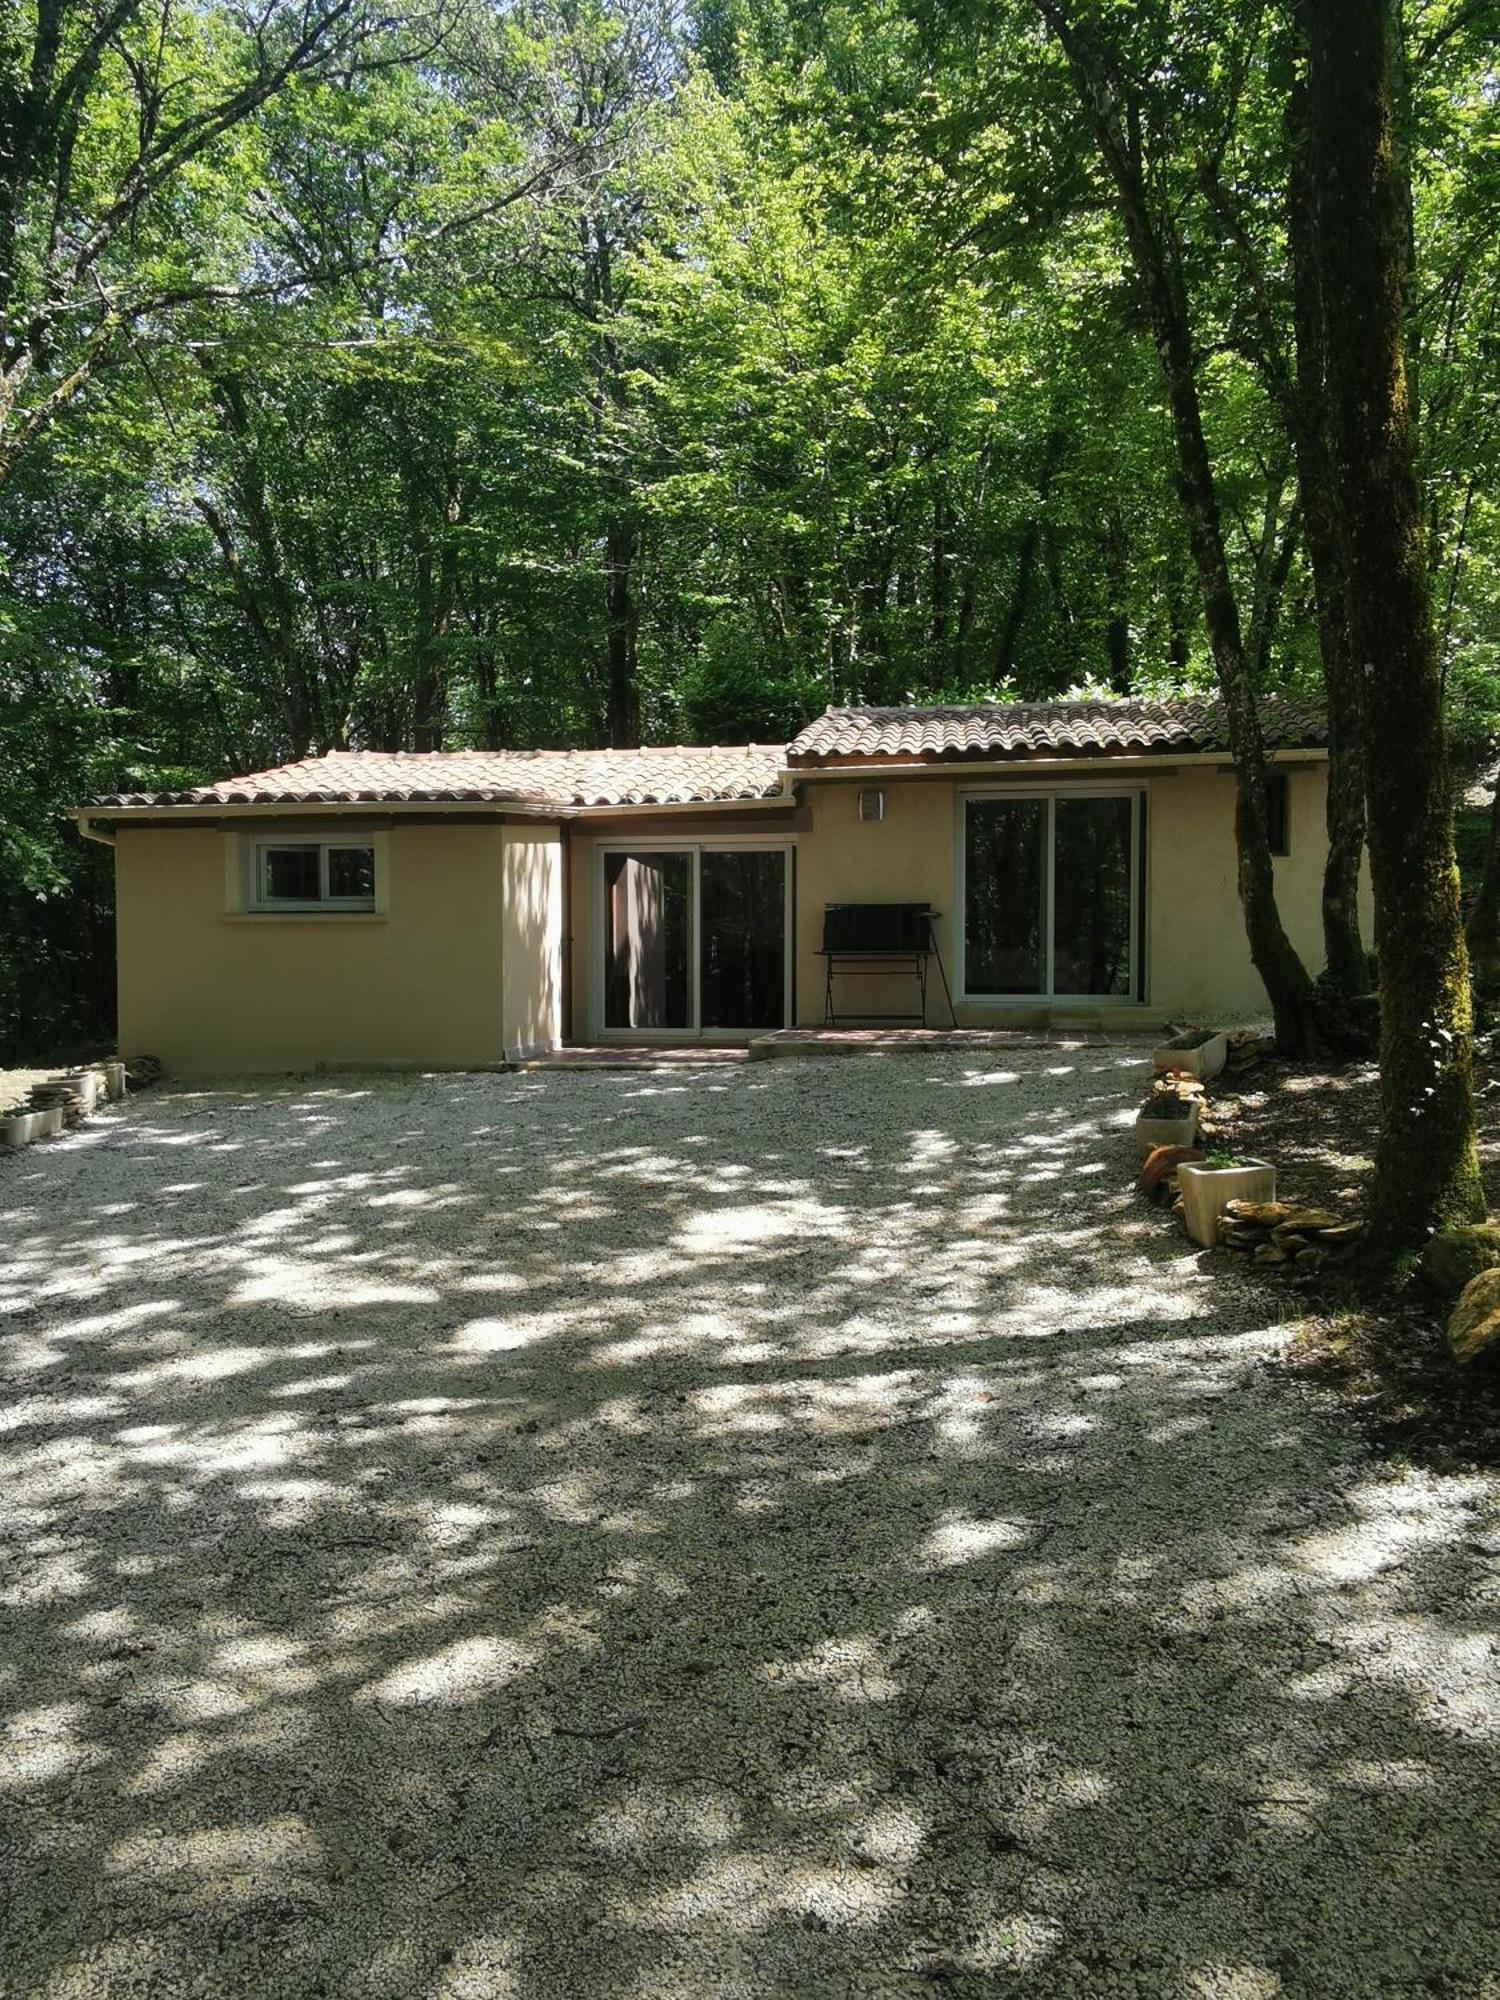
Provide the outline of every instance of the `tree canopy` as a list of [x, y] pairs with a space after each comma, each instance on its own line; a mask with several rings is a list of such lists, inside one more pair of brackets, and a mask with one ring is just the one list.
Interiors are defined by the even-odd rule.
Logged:
[[[1317, 691], [1328, 673], [1327, 599], [1298, 397], [1315, 359], [1299, 341], [1296, 265], [1299, 35], [1291, 7], [1157, 0], [1127, 10], [1029, 0], [937, 5], [925, 0], [456, 0], [378, 7], [361, 0], [17, 0], [0, 35], [0, 1049], [93, 1029], [108, 1017], [109, 878], [61, 815], [90, 792], [182, 784], [324, 748], [782, 739], [823, 704], [1224, 686], [1223, 617], [1205, 609], [1202, 540], [1164, 338], [1189, 374], [1245, 689]], [[1472, 773], [1494, 742], [1500, 710], [1500, 429], [1496, 6], [1415, 0], [1404, 19], [1418, 477], [1455, 770]]]

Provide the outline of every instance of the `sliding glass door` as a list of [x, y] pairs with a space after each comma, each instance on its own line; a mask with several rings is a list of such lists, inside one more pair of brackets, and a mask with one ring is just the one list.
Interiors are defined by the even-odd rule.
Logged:
[[694, 844], [675, 848], [642, 846], [602, 850], [602, 1026], [606, 1033], [694, 1034], [780, 1028], [788, 1021], [790, 868], [787, 848], [763, 846], [712, 847]]
[[974, 795], [963, 799], [962, 864], [963, 991], [966, 997], [1128, 998], [1136, 992], [1139, 962], [1142, 799], [1141, 793], [1056, 792]]
[[687, 1029], [692, 1011], [693, 919], [692, 855], [686, 852], [609, 853], [605, 858], [605, 1019], [608, 1026], [653, 1029]]
[[786, 854], [784, 850], [744, 849], [704, 850], [699, 855], [701, 928], [699, 1017], [701, 1028], [778, 1028], [786, 1024]]

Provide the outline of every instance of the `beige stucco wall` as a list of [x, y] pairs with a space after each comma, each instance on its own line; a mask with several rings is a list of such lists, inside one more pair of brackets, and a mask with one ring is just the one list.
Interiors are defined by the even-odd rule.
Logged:
[[[802, 1025], [822, 1024], [825, 966], [818, 954], [825, 903], [844, 901], [929, 901], [940, 913], [938, 937], [951, 982], [959, 986], [956, 859], [960, 793], [993, 785], [1117, 784], [1147, 792], [1147, 987], [1144, 1007], [1106, 1003], [1029, 1001], [957, 1002], [959, 1022], [975, 1026], [1051, 1018], [1154, 1019], [1187, 1013], [1221, 1019], [1264, 1016], [1266, 999], [1249, 959], [1235, 883], [1232, 775], [1209, 764], [1156, 774], [1096, 764], [1070, 772], [976, 772], [955, 777], [809, 778], [800, 783], [801, 809], [780, 833], [795, 844], [795, 1020]], [[1288, 762], [1291, 853], [1275, 862], [1279, 900], [1288, 930], [1312, 971], [1322, 965], [1320, 904], [1326, 766], [1320, 761]], [[598, 914], [594, 893], [598, 834], [574, 830], [571, 902], [575, 1040], [597, 1033]], [[839, 1006], [847, 1012], [904, 1013], [915, 1005], [912, 979], [840, 981]], [[743, 837], [747, 829], [718, 819], [640, 822], [640, 832], [690, 842]], [[886, 792], [887, 816], [881, 823], [859, 821], [858, 791], [876, 783]], [[935, 970], [930, 985], [929, 1020], [946, 1020]], [[630, 838], [622, 828], [610, 829], [611, 844]], [[768, 837], [778, 832], [767, 820], [760, 828]]]
[[[1146, 1008], [1151, 1015], [1194, 1013], [1221, 1020], [1266, 1012], [1265, 993], [1250, 961], [1235, 879], [1233, 775], [1212, 766], [1179, 766], [1171, 774], [1130, 774], [1123, 766], [1104, 772], [1097, 766], [1072, 774], [1072, 781], [1145, 789], [1147, 802]], [[818, 956], [824, 904], [839, 901], [929, 901], [940, 913], [938, 937], [950, 980], [958, 990], [961, 972], [956, 861], [961, 793], [1007, 783], [1005, 775], [883, 781], [887, 817], [879, 823], [858, 820], [858, 782], [822, 779], [804, 787], [812, 828], [798, 841], [798, 1022], [812, 1026], [823, 1019], [824, 961]], [[1278, 902], [1290, 937], [1313, 972], [1322, 968], [1320, 897], [1325, 844], [1326, 763], [1282, 763], [1289, 776], [1290, 853], [1275, 862]], [[840, 1008], [893, 1013], [912, 1005], [912, 981], [839, 981]], [[960, 1024], [983, 1025], [1043, 1016], [1045, 1002], [959, 1002], [955, 1008]], [[1078, 1020], [1093, 1011], [1115, 1018], [1120, 1003], [1057, 1002], [1056, 1014]], [[1045, 776], [1034, 767], [1014, 775], [1016, 785], [1068, 787], [1067, 775]], [[929, 1020], [944, 1019], [935, 977], [930, 987]]]
[[[600, 841], [781, 839], [795, 848], [795, 1021], [812, 1026], [823, 1020], [822, 910], [829, 901], [928, 901], [940, 912], [939, 937], [951, 981], [959, 987], [956, 856], [960, 793], [1006, 780], [974, 776], [883, 779], [888, 815], [881, 823], [859, 821], [856, 780], [805, 780], [795, 816], [736, 814], [623, 819], [606, 827], [477, 822], [391, 823], [382, 833], [386, 909], [379, 917], [234, 915], [231, 904], [242, 835], [207, 826], [121, 826], [116, 839], [121, 1046], [127, 1054], [158, 1054], [175, 1074], [307, 1068], [321, 1062], [480, 1066], [555, 1046], [564, 1036], [563, 981], [572, 976], [572, 1039], [588, 1040], [598, 1032], [599, 915], [594, 890]], [[1219, 1020], [1264, 1015], [1264, 994], [1250, 964], [1235, 887], [1232, 777], [1213, 767], [1180, 766], [1173, 774], [1108, 773], [1123, 786], [1144, 785], [1148, 795], [1147, 1018], [1186, 1014]], [[1310, 969], [1320, 968], [1325, 765], [1289, 763], [1291, 854], [1275, 863], [1282, 918]], [[911, 980], [841, 986], [844, 1012], [908, 1012], [915, 998]], [[958, 1020], [972, 1026], [1048, 1018], [1045, 1001], [958, 1002]], [[1128, 1018], [1120, 1003], [1061, 1002], [1051, 1018]], [[946, 1019], [934, 980], [928, 1019]], [[1043, 782], [1034, 766], [1013, 782]], [[1098, 765], [1077, 778], [1098, 783]]]
[[[1268, 1012], [1264, 989], [1251, 964], [1236, 883], [1233, 777], [1219, 771], [1185, 768], [1173, 777], [1155, 780], [1151, 788], [1148, 857], [1148, 906], [1150, 913], [1149, 993], [1154, 1004], [1167, 1012], [1217, 1018]], [[1274, 861], [1278, 907], [1289, 937], [1312, 973], [1323, 969], [1321, 888], [1325, 854], [1326, 763], [1289, 765], [1289, 854]], [[1366, 879], [1363, 907], [1365, 937], [1369, 942], [1372, 915]]]
[[547, 825], [507, 825], [503, 830], [502, 870], [503, 990], [502, 1044], [509, 1058], [541, 1053], [558, 1046], [562, 1038], [564, 859], [561, 828]]
[[[231, 835], [207, 826], [121, 826], [116, 843], [120, 1047], [127, 1055], [156, 1054], [175, 1075], [296, 1069], [327, 1061], [465, 1066], [495, 1063], [503, 1059], [502, 958], [503, 827], [499, 824], [397, 825], [385, 837], [388, 909], [384, 917], [230, 915]], [[533, 1002], [518, 993], [518, 1019], [528, 1019]]]
[[[859, 783], [839, 780], [807, 783], [803, 796], [811, 815], [811, 828], [799, 844], [797, 924], [797, 1024], [821, 1025], [825, 1017], [825, 963], [819, 954], [825, 904], [841, 902], [928, 902], [940, 913], [937, 940], [951, 981], [957, 976], [951, 933], [954, 893], [955, 787], [949, 780], [927, 779], [885, 781], [866, 777], [862, 784], [885, 790], [886, 819], [864, 822], [858, 816]], [[834, 986], [840, 1014], [911, 1014], [918, 999], [913, 978], [841, 973]], [[930, 983], [928, 1021], [947, 1024], [935, 968]]]

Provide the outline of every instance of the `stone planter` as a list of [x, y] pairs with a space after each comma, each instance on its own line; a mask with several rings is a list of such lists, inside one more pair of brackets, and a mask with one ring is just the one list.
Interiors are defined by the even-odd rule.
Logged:
[[1228, 1042], [1225, 1034], [1215, 1034], [1196, 1047], [1174, 1047], [1169, 1044], [1158, 1048], [1153, 1055], [1153, 1065], [1160, 1072], [1184, 1071], [1205, 1081], [1218, 1075], [1224, 1069], [1228, 1053]]
[[0, 1142], [10, 1147], [18, 1148], [61, 1133], [64, 1128], [64, 1117], [61, 1108], [53, 1107], [16, 1113], [0, 1119]]
[[1276, 1170], [1271, 1165], [1255, 1160], [1231, 1167], [1214, 1168], [1204, 1163], [1183, 1163], [1178, 1170], [1178, 1182], [1183, 1201], [1183, 1216], [1190, 1236], [1201, 1245], [1212, 1248], [1217, 1242], [1224, 1208], [1231, 1201], [1271, 1202], [1275, 1200]]
[[1199, 1118], [1199, 1102], [1195, 1099], [1189, 1101], [1187, 1110], [1179, 1115], [1156, 1117], [1143, 1112], [1136, 1117], [1134, 1129], [1141, 1157], [1145, 1159], [1158, 1146], [1186, 1148], [1195, 1145]]
[[103, 1065], [107, 1094], [110, 1100], [122, 1099], [126, 1094], [127, 1089], [125, 1068], [123, 1061], [115, 1060], [107, 1062]]

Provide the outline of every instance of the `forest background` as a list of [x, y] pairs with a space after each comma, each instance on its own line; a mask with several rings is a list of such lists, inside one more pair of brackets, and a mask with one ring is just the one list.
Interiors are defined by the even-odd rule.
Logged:
[[[114, 995], [110, 863], [63, 815], [91, 793], [178, 786], [327, 749], [784, 740], [826, 704], [1166, 693], [1220, 685], [1160, 332], [1108, 138], [1125, 135], [1181, 317], [1250, 686], [1321, 699], [1326, 659], [1298, 418], [1299, 25], [1286, 7], [1176, 0], [1089, 9], [1090, 43], [1069, 47], [1076, 14], [1045, 3], [738, 0], [447, 0], [411, 8], [348, 0], [20, 0], [0, 27], [0, 1057], [38, 1057], [109, 1032]], [[1461, 844], [1476, 889], [1489, 843], [1485, 813], [1461, 807], [1500, 730], [1500, 138], [1494, 5], [1415, 0], [1400, 19], [1410, 267], [1406, 335], [1425, 538]]]

